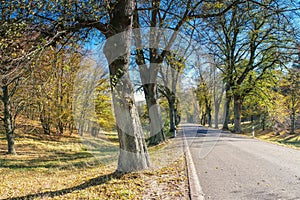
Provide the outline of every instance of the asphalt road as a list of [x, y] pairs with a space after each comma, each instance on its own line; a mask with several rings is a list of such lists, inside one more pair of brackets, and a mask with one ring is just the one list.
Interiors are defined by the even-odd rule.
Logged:
[[182, 126], [192, 157], [205, 199], [224, 200], [262, 199], [275, 200], [283, 199], [286, 200], [300, 200], [300, 151], [286, 147], [232, 134], [224, 133], [220, 131], [197, 126], [192, 124]]

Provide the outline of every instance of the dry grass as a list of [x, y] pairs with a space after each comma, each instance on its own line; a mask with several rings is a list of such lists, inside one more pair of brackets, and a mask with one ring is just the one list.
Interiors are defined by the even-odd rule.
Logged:
[[[259, 125], [255, 124], [255, 138], [274, 143], [281, 145], [286, 146], [297, 149], [300, 149], [300, 129], [295, 130], [296, 134], [289, 134], [288, 130], [284, 130], [278, 133], [277, 133], [273, 130], [268, 129], [264, 130], [261, 129]], [[244, 134], [250, 137], [252, 137], [252, 125], [250, 122], [246, 122], [242, 124], [242, 127]]]
[[285, 131], [282, 131], [278, 134], [277, 135], [274, 131], [266, 130], [265, 131], [259, 130], [261, 131], [256, 131], [256, 137], [263, 140], [276, 143], [282, 145], [298, 149], [300, 149], [300, 134], [289, 134]]
[[[91, 138], [86, 138], [83, 140], [76, 136], [53, 137], [40, 135], [36, 131], [35, 133], [25, 134], [18, 133], [16, 140], [16, 149], [19, 154], [15, 156], [5, 155], [6, 145], [5, 137], [0, 137], [0, 199], [188, 199], [188, 188], [186, 176], [186, 171], [184, 158], [175, 159], [162, 168], [156, 169], [151, 169], [138, 173], [121, 174], [115, 172], [117, 160], [118, 149], [112, 134], [108, 138], [113, 141]], [[168, 142], [160, 146], [151, 149], [151, 155], [162, 149], [172, 149], [173, 142]]]

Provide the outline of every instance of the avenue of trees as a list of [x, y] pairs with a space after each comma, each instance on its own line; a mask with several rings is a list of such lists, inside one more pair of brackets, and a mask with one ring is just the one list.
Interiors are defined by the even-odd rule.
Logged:
[[[260, 1], [244, 1], [166, 0], [66, 1], [1, 1], [0, 6], [0, 80], [1, 118], [8, 145], [8, 154], [15, 154], [14, 141], [18, 117], [39, 122], [42, 128], [40, 134], [78, 134], [82, 136], [87, 132], [96, 137], [99, 131], [117, 131], [120, 149], [117, 170], [126, 172], [145, 169], [151, 164], [147, 146], [156, 145], [167, 140], [167, 133], [173, 133], [180, 121], [195, 122], [217, 128], [222, 124], [222, 129], [229, 130], [229, 124], [233, 122], [235, 133], [242, 133], [242, 121], [258, 121], [263, 129], [276, 127], [276, 131], [287, 129], [292, 134], [297, 133], [297, 122], [300, 111], [300, 85], [299, 2], [290, 0], [284, 2], [276, 0]], [[134, 98], [136, 87], [133, 83], [129, 72], [136, 65], [140, 82], [140, 90], [144, 93], [149, 129], [149, 138], [145, 138], [145, 133], [142, 128], [142, 120]], [[87, 43], [94, 45], [103, 43], [103, 48], [99, 52], [104, 54], [105, 62], [98, 62], [88, 57]], [[181, 78], [193, 73], [194, 85], [182, 85]], [[168, 115], [168, 124], [164, 124], [161, 108], [162, 104], [167, 105]], [[185, 95], [194, 96], [196, 99], [181, 99]], [[75, 88], [77, 82], [87, 83], [81, 87]], [[95, 115], [90, 115], [87, 109], [95, 109]], [[178, 43], [184, 44], [184, 50], [180, 49]], [[186, 42], [179, 42], [184, 34]], [[94, 108], [89, 102], [92, 97]], [[95, 73], [87, 69], [97, 69]], [[194, 63], [188, 62], [192, 58]], [[91, 73], [84, 73], [84, 69]]]

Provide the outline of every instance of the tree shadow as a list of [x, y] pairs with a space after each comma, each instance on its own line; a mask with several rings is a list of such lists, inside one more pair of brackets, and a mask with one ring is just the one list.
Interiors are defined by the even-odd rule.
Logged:
[[99, 176], [95, 178], [93, 178], [79, 185], [63, 189], [54, 191], [47, 191], [33, 194], [29, 194], [24, 196], [14, 197], [3, 199], [4, 200], [22, 200], [38, 198], [44, 198], [48, 197], [53, 198], [57, 196], [63, 195], [74, 192], [75, 191], [85, 190], [86, 189], [94, 186], [98, 186], [104, 184], [112, 179], [119, 179], [125, 174], [116, 171], [115, 172], [108, 174]]
[[300, 147], [300, 141], [279, 141], [279, 143], [287, 145], [291, 145], [296, 147]]
[[116, 160], [117, 153], [108, 151], [106, 152], [100, 152], [111, 156], [100, 156], [94, 155], [88, 152], [79, 152], [73, 153], [57, 152], [54, 154], [32, 159], [21, 159], [17, 157], [15, 158], [8, 158], [1, 160], [0, 158], [1, 168], [18, 169], [25, 169], [48, 168], [53, 168], [66, 169], [74, 167], [79, 168], [84, 168], [90, 165], [96, 166], [105, 164], [106, 163], [111, 163]]

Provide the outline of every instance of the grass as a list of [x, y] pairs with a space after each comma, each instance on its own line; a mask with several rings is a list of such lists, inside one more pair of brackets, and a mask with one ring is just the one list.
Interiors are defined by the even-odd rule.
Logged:
[[256, 138], [271, 142], [273, 142], [282, 145], [298, 149], [300, 150], [300, 134], [289, 134], [285, 132], [287, 131], [283, 131], [278, 134], [276, 134], [272, 131], [269, 130], [265, 131], [259, 130], [261, 131], [257, 131], [257, 133]]
[[[139, 173], [135, 172], [126, 174], [116, 173], [115, 171], [117, 163], [118, 153], [118, 145], [115, 141], [117, 137], [115, 133], [108, 133], [97, 139], [89, 137], [66, 136], [60, 137], [46, 136], [37, 132], [30, 132], [30, 134], [25, 134], [20, 131], [17, 133], [16, 142], [16, 148], [18, 155], [5, 155], [6, 147], [6, 141], [3, 134], [1, 134], [0, 141], [0, 199], [188, 199], [188, 189], [186, 175], [185, 162], [182, 156], [178, 156], [165, 165], [161, 168], [153, 168]], [[170, 149], [174, 149], [174, 142], [170, 141], [150, 149], [150, 155], [155, 156], [159, 152], [163, 152]]]
[[[295, 134], [289, 134], [288, 130], [284, 130], [278, 133], [270, 129], [262, 130], [262, 129], [259, 124], [252, 124], [251, 122], [244, 122], [246, 123], [242, 123], [242, 129], [244, 134], [250, 137], [252, 137], [252, 126], [254, 125], [255, 129], [255, 138], [274, 143], [293, 148], [298, 149], [300, 150], [300, 131], [299, 129], [295, 131], [297, 133]], [[233, 129], [233, 126], [230, 126], [230, 129]]]

